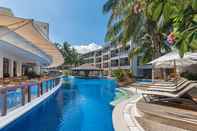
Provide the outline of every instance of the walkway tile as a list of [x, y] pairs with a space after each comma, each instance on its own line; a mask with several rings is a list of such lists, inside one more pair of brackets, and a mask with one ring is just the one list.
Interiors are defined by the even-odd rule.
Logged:
[[139, 127], [129, 127], [130, 131], [141, 131], [137, 128]]
[[131, 118], [130, 119], [130, 115], [126, 113], [124, 113], [124, 118], [129, 127], [134, 127], [135, 125]]
[[131, 104], [127, 104], [125, 107], [123, 112], [126, 113], [130, 113], [130, 110], [133, 105]]

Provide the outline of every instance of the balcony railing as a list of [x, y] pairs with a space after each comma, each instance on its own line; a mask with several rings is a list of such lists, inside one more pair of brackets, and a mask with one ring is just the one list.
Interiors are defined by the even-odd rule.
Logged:
[[109, 66], [109, 64], [108, 63], [104, 63], [103, 66], [103, 68], [108, 68]]
[[10, 86], [6, 87], [0, 89], [0, 110], [1, 116], [5, 116], [8, 112], [12, 111], [31, 102], [33, 100], [41, 96], [46, 93], [50, 90], [57, 86], [60, 82], [61, 77], [54, 77], [56, 78], [52, 78], [38, 81], [26, 83], [22, 83], [14, 86]]

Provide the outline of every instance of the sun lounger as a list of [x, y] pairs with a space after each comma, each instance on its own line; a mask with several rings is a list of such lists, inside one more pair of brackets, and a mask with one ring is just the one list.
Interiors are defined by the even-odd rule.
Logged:
[[187, 80], [183, 78], [180, 79], [178, 81], [170, 82], [166, 82], [162, 81], [151, 83], [144, 84], [138, 83], [133, 83], [132, 86], [136, 86], [151, 87], [152, 88], [160, 86], [158, 87], [162, 86], [167, 87], [173, 87], [174, 85], [174, 87], [179, 85], [185, 82]]
[[148, 91], [143, 91], [142, 94], [144, 98], [144, 99], [146, 102], [150, 101], [148, 102], [155, 101], [160, 101], [178, 99], [187, 94], [191, 89], [196, 88], [197, 88], [197, 82], [191, 82], [181, 90], [173, 92], [168, 92], [154, 91], [146, 90]]
[[173, 92], [178, 91], [182, 89], [191, 83], [191, 81], [187, 81], [180, 83], [176, 86], [171, 86], [173, 87], [169, 86], [165, 86], [167, 87], [163, 86], [158, 87], [154, 86], [156, 87], [151, 87], [146, 90], [150, 91], [154, 91], [169, 92]]
[[163, 83], [165, 82], [158, 84], [160, 83], [154, 84], [156, 83], [152, 84], [141, 84], [135, 83], [129, 86], [131, 87], [135, 87], [136, 89], [139, 88], [147, 90], [155, 90], [153, 89], [158, 90], [163, 89], [163, 91], [167, 91], [168, 88], [170, 92], [171, 91], [175, 91], [180, 89], [181, 88], [180, 86], [187, 82], [187, 80], [183, 78], [179, 80], [179, 82], [178, 80], [176, 84], [171, 82], [167, 82]]
[[177, 80], [179, 81], [169, 82], [159, 82], [151, 84], [148, 84], [153, 87], [155, 86], [159, 87], [157, 86], [176, 86], [185, 82], [187, 80], [185, 79], [181, 78], [183, 79]]

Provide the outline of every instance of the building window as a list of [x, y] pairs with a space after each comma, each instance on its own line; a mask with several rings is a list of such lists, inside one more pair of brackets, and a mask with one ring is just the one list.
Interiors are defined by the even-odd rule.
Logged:
[[97, 58], [96, 59], [96, 63], [100, 63], [102, 61], [101, 57]]
[[9, 70], [10, 62], [9, 64], [9, 59], [5, 58], [3, 58], [3, 77], [5, 78], [6, 77], [10, 77]]
[[119, 55], [119, 52], [117, 48], [116, 50], [112, 50], [111, 53], [111, 57], [115, 57]]
[[124, 58], [120, 59], [120, 66], [129, 66], [130, 65], [128, 57], [126, 58]]
[[111, 67], [118, 67], [119, 65], [119, 61], [117, 60], [111, 60]]

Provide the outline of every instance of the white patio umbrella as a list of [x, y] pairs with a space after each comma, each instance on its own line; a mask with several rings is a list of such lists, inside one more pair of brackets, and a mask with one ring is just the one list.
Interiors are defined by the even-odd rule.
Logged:
[[175, 70], [175, 75], [176, 73], [176, 69], [177, 67], [181, 68], [189, 66], [195, 64], [197, 64], [197, 53], [190, 53], [192, 52], [185, 53], [185, 55], [181, 58], [178, 52], [179, 51], [173, 51], [171, 52], [166, 54], [148, 63], [148, 64], [152, 64], [153, 71], [152, 74], [153, 80], [154, 78], [154, 68], [174, 68]]
[[191, 53], [189, 52], [187, 53], [181, 58], [178, 52], [177, 51], [173, 51], [173, 52], [168, 53], [148, 63], [148, 64], [152, 64], [154, 68], [172, 68], [176, 66], [177, 67], [185, 67], [195, 64], [197, 64], [197, 53]]

